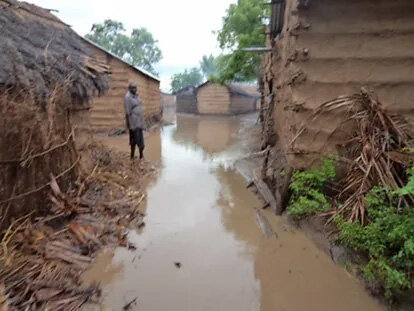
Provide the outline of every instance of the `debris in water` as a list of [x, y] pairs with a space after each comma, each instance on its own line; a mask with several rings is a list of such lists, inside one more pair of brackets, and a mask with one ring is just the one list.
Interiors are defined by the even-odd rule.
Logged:
[[[0, 310], [78, 310], [88, 303], [97, 303], [101, 293], [97, 285], [82, 286], [81, 275], [88, 267], [100, 249], [108, 245], [117, 245], [132, 249], [137, 248], [126, 240], [128, 227], [139, 227], [143, 222], [144, 214], [138, 210], [138, 206], [143, 200], [144, 195], [139, 191], [140, 187], [139, 179], [148, 168], [137, 169], [123, 164], [121, 158], [114, 154], [108, 152], [107, 162], [98, 161], [97, 167], [80, 188], [69, 193], [63, 193], [55, 178], [51, 177], [50, 209], [48, 214], [43, 217], [34, 217], [32, 213], [13, 221], [7, 230], [0, 235], [0, 244]], [[106, 155], [104, 150], [93, 150], [100, 155]], [[123, 168], [123, 172], [118, 173], [119, 167]], [[120, 175], [129, 177], [125, 179]]]
[[137, 298], [139, 297], [137, 297], [135, 298], [124, 306], [123, 309], [123, 310], [128, 311], [126, 310], [130, 310], [131, 307], [136, 304]]
[[278, 238], [278, 236], [276, 232], [273, 229], [269, 221], [265, 215], [260, 209], [256, 209], [256, 221], [266, 238], [271, 238], [273, 237]]

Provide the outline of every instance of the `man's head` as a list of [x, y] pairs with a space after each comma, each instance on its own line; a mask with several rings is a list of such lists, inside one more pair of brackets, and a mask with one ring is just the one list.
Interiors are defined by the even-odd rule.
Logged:
[[129, 83], [129, 84], [128, 88], [131, 93], [135, 95], [137, 92], [137, 85], [133, 82]]

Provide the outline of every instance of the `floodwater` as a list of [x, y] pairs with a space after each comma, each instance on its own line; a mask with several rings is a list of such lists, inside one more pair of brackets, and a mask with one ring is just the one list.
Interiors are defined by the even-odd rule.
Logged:
[[[130, 251], [122, 248], [102, 253], [91, 270], [84, 275], [88, 282], [96, 281], [102, 283], [105, 306], [117, 310], [122, 310], [127, 303], [137, 298], [130, 310], [157, 311], [196, 311], [200, 310], [231, 311], [377, 311], [382, 309], [364, 290], [361, 284], [341, 267], [334, 264], [329, 256], [316, 247], [304, 234], [285, 224], [283, 219], [265, 211], [255, 211], [263, 204], [246, 188], [247, 182], [234, 167], [235, 158], [245, 155], [245, 150], [237, 135], [242, 128], [254, 121], [254, 117], [246, 118], [206, 118], [179, 116], [175, 125], [166, 127], [159, 133], [152, 134], [147, 140], [147, 158], [160, 164], [160, 172], [156, 179], [148, 186], [146, 206], [146, 225], [142, 232], [131, 231], [129, 238], [137, 247], [137, 251]], [[125, 137], [109, 139], [108, 144], [116, 145], [116, 140], [128, 141]]]

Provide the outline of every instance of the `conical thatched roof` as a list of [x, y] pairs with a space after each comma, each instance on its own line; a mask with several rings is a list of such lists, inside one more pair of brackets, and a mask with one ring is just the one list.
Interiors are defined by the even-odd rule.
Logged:
[[13, 90], [28, 89], [35, 90], [36, 99], [41, 100], [50, 94], [51, 88], [66, 81], [71, 99], [69, 103], [78, 104], [87, 102], [96, 92], [101, 93], [107, 89], [106, 73], [109, 69], [92, 58], [92, 55], [84, 44], [82, 40], [69, 26], [65, 24], [47, 10], [28, 3], [12, 0], [0, 0], [0, 88]]

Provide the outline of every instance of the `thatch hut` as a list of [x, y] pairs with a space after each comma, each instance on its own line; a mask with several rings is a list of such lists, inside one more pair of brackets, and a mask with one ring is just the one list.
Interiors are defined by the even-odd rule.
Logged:
[[232, 84], [224, 84], [224, 85], [208, 81], [197, 88], [197, 105], [199, 114], [214, 115], [234, 115], [253, 112], [256, 110], [257, 96], [251, 95], [239, 86]]
[[83, 151], [87, 151], [89, 121], [88, 114], [92, 97], [107, 90], [106, 67], [96, 61], [76, 33], [47, 10], [27, 3], [13, 0], [0, 0], [0, 102], [2, 130], [0, 136], [0, 227], [4, 226], [10, 218], [28, 210], [47, 208], [46, 199], [52, 174], [64, 190], [77, 176], [79, 165], [85, 159]]
[[187, 86], [176, 92], [176, 103], [177, 107], [176, 109], [177, 113], [185, 113], [196, 114], [198, 113], [197, 100], [197, 88], [194, 86]]
[[160, 79], [154, 75], [141, 68], [132, 65], [100, 46], [89, 40], [84, 39], [86, 44], [93, 53], [96, 58], [110, 67], [111, 71], [109, 78], [109, 90], [105, 95], [93, 100], [91, 115], [91, 121], [92, 127], [95, 132], [104, 132], [116, 129], [123, 129], [125, 126], [125, 116], [123, 102], [130, 82], [137, 83], [139, 95], [143, 103], [145, 117], [148, 126], [160, 120], [161, 108]]

